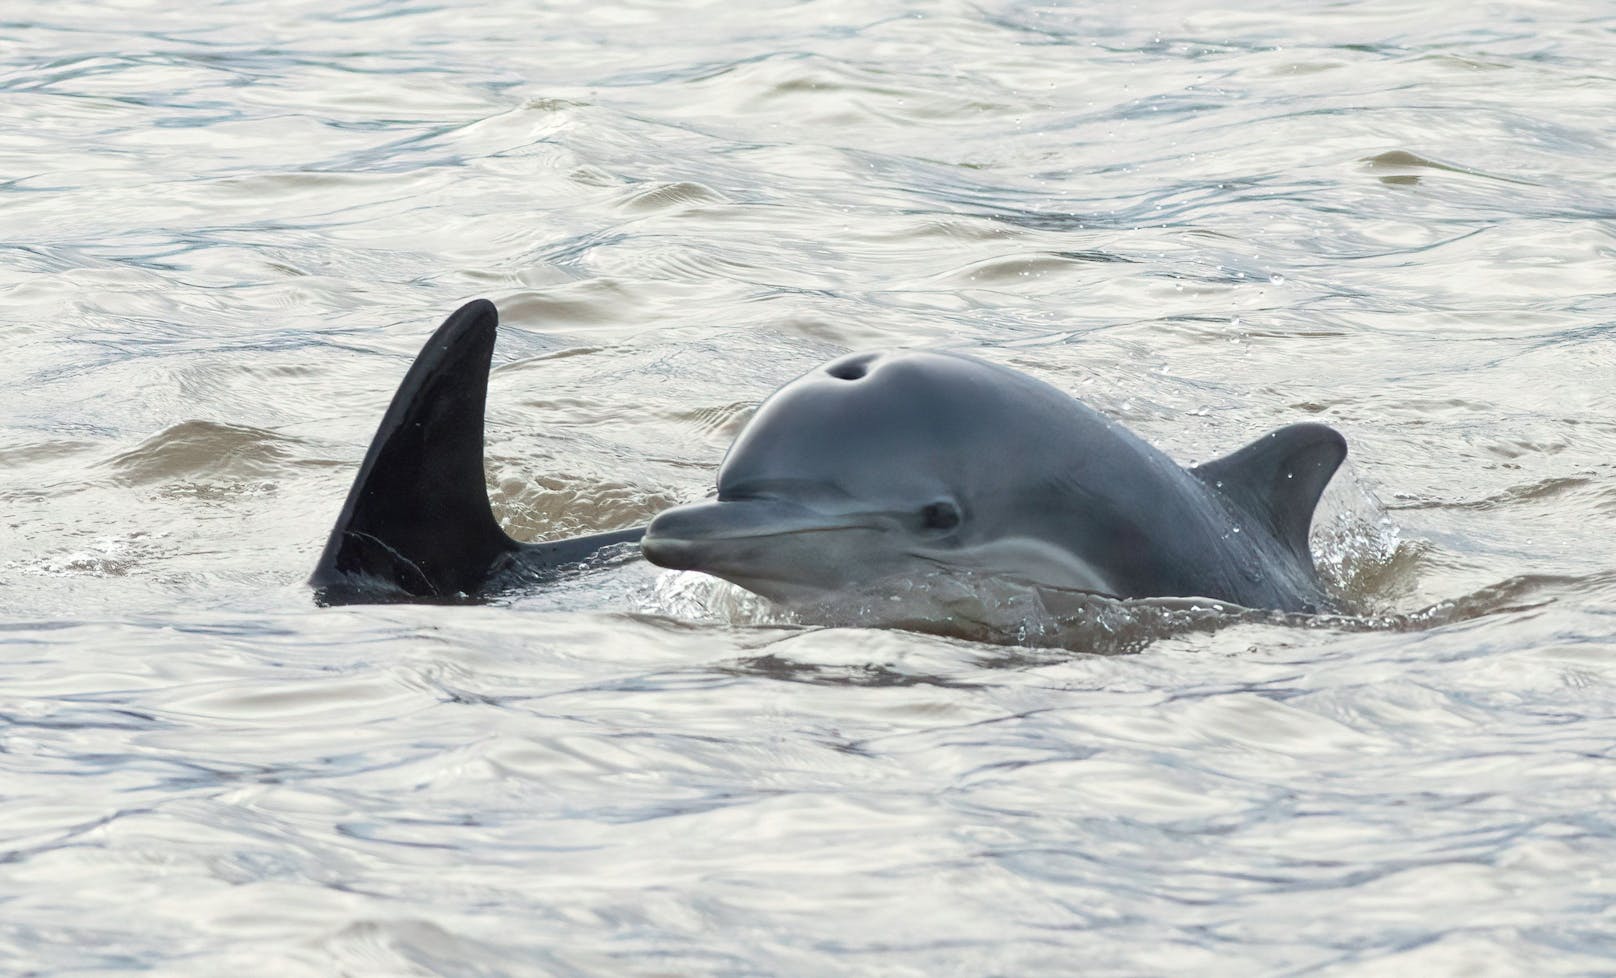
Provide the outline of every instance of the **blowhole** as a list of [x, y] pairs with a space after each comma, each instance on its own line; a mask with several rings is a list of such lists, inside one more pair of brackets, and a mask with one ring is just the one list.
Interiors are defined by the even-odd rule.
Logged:
[[845, 359], [826, 366], [827, 374], [838, 379], [852, 381], [861, 379], [868, 374], [869, 363], [874, 359], [874, 355], [868, 355]]

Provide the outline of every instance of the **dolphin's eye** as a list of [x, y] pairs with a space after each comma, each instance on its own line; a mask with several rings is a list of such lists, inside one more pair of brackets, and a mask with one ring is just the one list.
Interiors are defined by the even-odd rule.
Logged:
[[929, 504], [921, 509], [921, 519], [926, 529], [943, 531], [955, 529], [961, 523], [961, 515], [956, 505], [948, 501], [938, 501]]

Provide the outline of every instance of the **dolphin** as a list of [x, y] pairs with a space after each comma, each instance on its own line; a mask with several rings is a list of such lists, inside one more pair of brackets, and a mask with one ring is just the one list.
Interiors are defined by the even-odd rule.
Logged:
[[860, 353], [835, 360], [785, 386], [764, 402], [730, 448], [718, 472], [716, 500], [666, 510], [652, 520], [640, 544], [645, 557], [659, 566], [705, 572], [785, 604], [800, 604], [941, 568], [984, 574], [1039, 588], [1082, 591], [1113, 598], [1195, 597], [1281, 611], [1314, 612], [1329, 606], [1309, 552], [1308, 535], [1318, 498], [1347, 453], [1343, 436], [1321, 424], [1298, 424], [1276, 430], [1227, 457], [1186, 469], [1115, 422], [1041, 380], [956, 352]]
[[562, 570], [613, 546], [637, 544], [656, 566], [707, 573], [785, 605], [802, 605], [943, 569], [964, 571], [1031, 586], [1117, 598], [1201, 598], [1253, 608], [1315, 613], [1331, 606], [1311, 559], [1308, 537], [1318, 499], [1347, 453], [1341, 434], [1311, 422], [1282, 428], [1223, 458], [1186, 469], [1110, 419], [1041, 380], [964, 354], [944, 352], [861, 353], [836, 359], [781, 388], [762, 404], [730, 448], [718, 471], [716, 500], [668, 509], [643, 526], [542, 544], [518, 544], [500, 530], [488, 506], [482, 466], [482, 419], [497, 313], [481, 299], [454, 313], [425, 346], [388, 410], [311, 581], [326, 601], [375, 600], [382, 591], [412, 599], [472, 596]]

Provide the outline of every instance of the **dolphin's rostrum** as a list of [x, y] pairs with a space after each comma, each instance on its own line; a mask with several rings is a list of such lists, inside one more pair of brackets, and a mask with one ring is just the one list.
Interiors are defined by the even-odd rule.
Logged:
[[942, 568], [967, 571], [1034, 587], [1083, 591], [1116, 598], [1193, 597], [1285, 611], [1318, 611], [1328, 606], [1307, 545], [1318, 497], [1347, 453], [1342, 436], [1321, 424], [1298, 424], [1275, 431], [1225, 458], [1187, 470], [1108, 418], [1043, 382], [1010, 369], [956, 353], [866, 353], [840, 358], [787, 385], [766, 400], [733, 444], [719, 469], [717, 499], [665, 511], [646, 527], [543, 544], [519, 545], [499, 530], [488, 507], [482, 467], [482, 415], [496, 316], [492, 305], [479, 300], [454, 313], [428, 343], [394, 399], [312, 580], [327, 600], [375, 600], [378, 588], [416, 597], [470, 596], [499, 586], [511, 570], [541, 571], [581, 560], [611, 545], [639, 541], [646, 558], [661, 566], [705, 572], [786, 604], [810, 602]]

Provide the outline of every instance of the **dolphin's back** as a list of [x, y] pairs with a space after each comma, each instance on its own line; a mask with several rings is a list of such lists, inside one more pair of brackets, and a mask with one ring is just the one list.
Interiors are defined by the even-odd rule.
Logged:
[[1029, 445], [1042, 441], [1046, 468], [1058, 469], [1058, 476], [1044, 479], [1025, 503], [1028, 531], [1049, 533], [1048, 517], [1061, 512], [1063, 525], [1056, 530], [1066, 546], [1103, 570], [1120, 597], [1191, 596], [1288, 611], [1317, 611], [1327, 603], [1311, 557], [1307, 538], [1320, 495], [1347, 454], [1345, 439], [1327, 425], [1299, 424], [1280, 429], [1223, 458], [1187, 469], [1116, 422], [1052, 386], [1006, 368], [984, 364], [1021, 396]]
[[1110, 581], [1118, 597], [1208, 597], [1245, 606], [1315, 612], [1327, 603], [1307, 545], [1312, 519], [1320, 495], [1347, 453], [1343, 437], [1320, 424], [1297, 424], [1271, 433], [1226, 457], [1188, 470], [1125, 427], [1052, 385], [1004, 366], [953, 353], [900, 355], [939, 372], [956, 397], [973, 405], [973, 416], [993, 418], [977, 429], [957, 417], [951, 424], [990, 463], [968, 466], [980, 480], [1019, 480], [1023, 491], [1002, 494], [1017, 501], [1011, 518], [1025, 536], [1053, 537]]
[[1328, 604], [1307, 543], [1318, 498], [1347, 454], [1345, 440], [1331, 428], [1313, 423], [1282, 428], [1223, 458], [1187, 470], [1113, 422], [1108, 424], [1103, 452], [1095, 442], [1100, 432], [1089, 426], [1082, 450], [1107, 460], [1103, 469], [1081, 468], [1065, 487], [1086, 550], [1106, 555], [1121, 597], [1179, 596], [1216, 598], [1249, 607], [1314, 612]]

